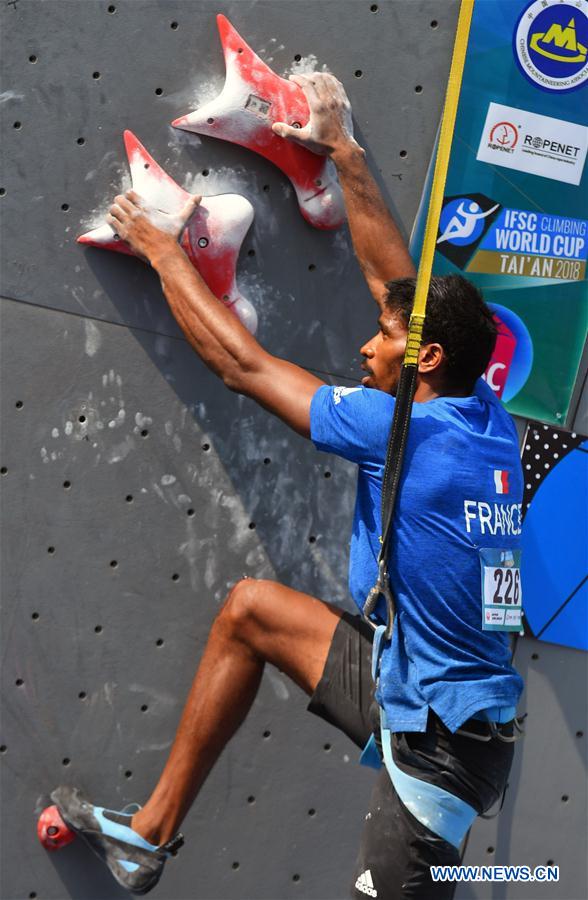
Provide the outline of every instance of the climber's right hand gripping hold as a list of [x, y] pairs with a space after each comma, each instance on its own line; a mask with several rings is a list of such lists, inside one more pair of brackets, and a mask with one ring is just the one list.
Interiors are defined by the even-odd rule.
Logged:
[[387, 295], [386, 283], [390, 280], [415, 276], [415, 270], [405, 242], [382, 198], [379, 188], [368, 169], [364, 151], [353, 137], [351, 104], [342, 85], [333, 75], [326, 73], [315, 73], [311, 75], [295, 75], [289, 78], [303, 90], [309, 109], [309, 121], [302, 129], [296, 129], [284, 123], [275, 123], [272, 127], [275, 134], [300, 145], [315, 153], [329, 156], [336, 166], [343, 193], [354, 250], [371, 292], [382, 309]]
[[289, 78], [303, 90], [309, 106], [310, 116], [308, 123], [302, 128], [297, 129], [284, 123], [275, 123], [271, 129], [278, 135], [289, 139], [320, 155], [333, 155], [337, 150], [349, 145], [360, 148], [353, 136], [353, 129], [351, 105], [342, 84], [333, 75], [326, 73], [317, 73], [310, 75], [294, 75]]

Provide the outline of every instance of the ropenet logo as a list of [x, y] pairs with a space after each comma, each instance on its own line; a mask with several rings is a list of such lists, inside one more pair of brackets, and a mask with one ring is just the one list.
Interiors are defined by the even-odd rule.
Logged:
[[483, 194], [475, 193], [445, 198], [440, 218], [436, 249], [461, 270], [472, 272], [566, 281], [579, 281], [585, 278], [588, 253], [588, 221], [569, 217], [529, 210], [510, 209]]
[[496, 103], [490, 102], [476, 158], [481, 161], [519, 171], [576, 185], [580, 184], [588, 150], [588, 127], [579, 124]]
[[507, 402], [519, 393], [530, 375], [533, 363], [533, 346], [530, 334], [523, 320], [511, 310], [499, 304], [488, 303], [498, 328], [498, 334], [495, 349], [483, 377], [489, 386], [503, 402]]
[[584, 85], [588, 79], [588, 0], [533, 0], [521, 13], [513, 35], [513, 48], [516, 61], [523, 75], [532, 83], [543, 90], [562, 93], [576, 90]]
[[519, 132], [515, 125], [510, 122], [502, 121], [493, 125], [490, 130], [489, 139], [489, 143], [492, 148], [501, 151], [499, 152], [513, 153], [519, 138]]

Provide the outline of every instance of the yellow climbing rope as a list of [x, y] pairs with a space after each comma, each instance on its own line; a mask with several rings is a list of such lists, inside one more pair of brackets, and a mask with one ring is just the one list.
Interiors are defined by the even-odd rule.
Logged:
[[447, 174], [458, 105], [474, 4], [474, 0], [462, 0], [460, 10], [445, 101], [426, 223], [421, 257], [418, 271], [413, 309], [409, 325], [409, 330], [404, 360], [404, 365], [416, 365], [418, 361], [418, 353], [421, 342], [434, 254]]

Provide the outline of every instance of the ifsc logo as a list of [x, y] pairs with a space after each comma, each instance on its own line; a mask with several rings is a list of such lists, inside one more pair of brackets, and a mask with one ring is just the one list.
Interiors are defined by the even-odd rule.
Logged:
[[502, 206], [479, 192], [471, 194], [445, 197], [439, 221], [439, 229], [436, 244], [437, 250], [453, 263], [463, 269], [499, 212]]
[[513, 49], [516, 61], [523, 75], [532, 83], [546, 91], [563, 93], [576, 90], [588, 82], [588, 0], [533, 0], [521, 13], [513, 35]]

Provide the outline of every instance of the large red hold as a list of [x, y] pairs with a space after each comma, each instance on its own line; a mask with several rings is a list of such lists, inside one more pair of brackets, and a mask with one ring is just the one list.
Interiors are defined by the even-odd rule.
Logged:
[[[204, 197], [181, 236], [182, 247], [214, 295], [235, 313], [252, 333], [256, 331], [257, 315], [251, 303], [239, 293], [236, 281], [236, 267], [241, 245], [254, 217], [252, 204], [240, 194], [227, 193]], [[124, 131], [124, 138], [131, 174], [133, 188], [145, 202], [145, 212], [153, 223], [164, 230], [174, 224], [173, 220], [185, 206], [191, 195], [182, 188], [162, 169], [131, 131]], [[105, 223], [77, 238], [78, 242], [133, 255], [128, 245], [118, 237], [109, 224]]]
[[345, 214], [342, 194], [333, 162], [273, 133], [271, 124], [283, 122], [293, 127], [304, 127], [309, 119], [309, 108], [302, 89], [296, 84], [278, 76], [257, 56], [223, 15], [218, 15], [217, 20], [226, 66], [226, 82], [218, 97], [196, 110], [175, 120], [173, 127], [230, 141], [257, 152], [278, 166], [289, 178], [295, 190], [302, 215], [310, 224], [322, 229], [336, 228], [344, 222]]

